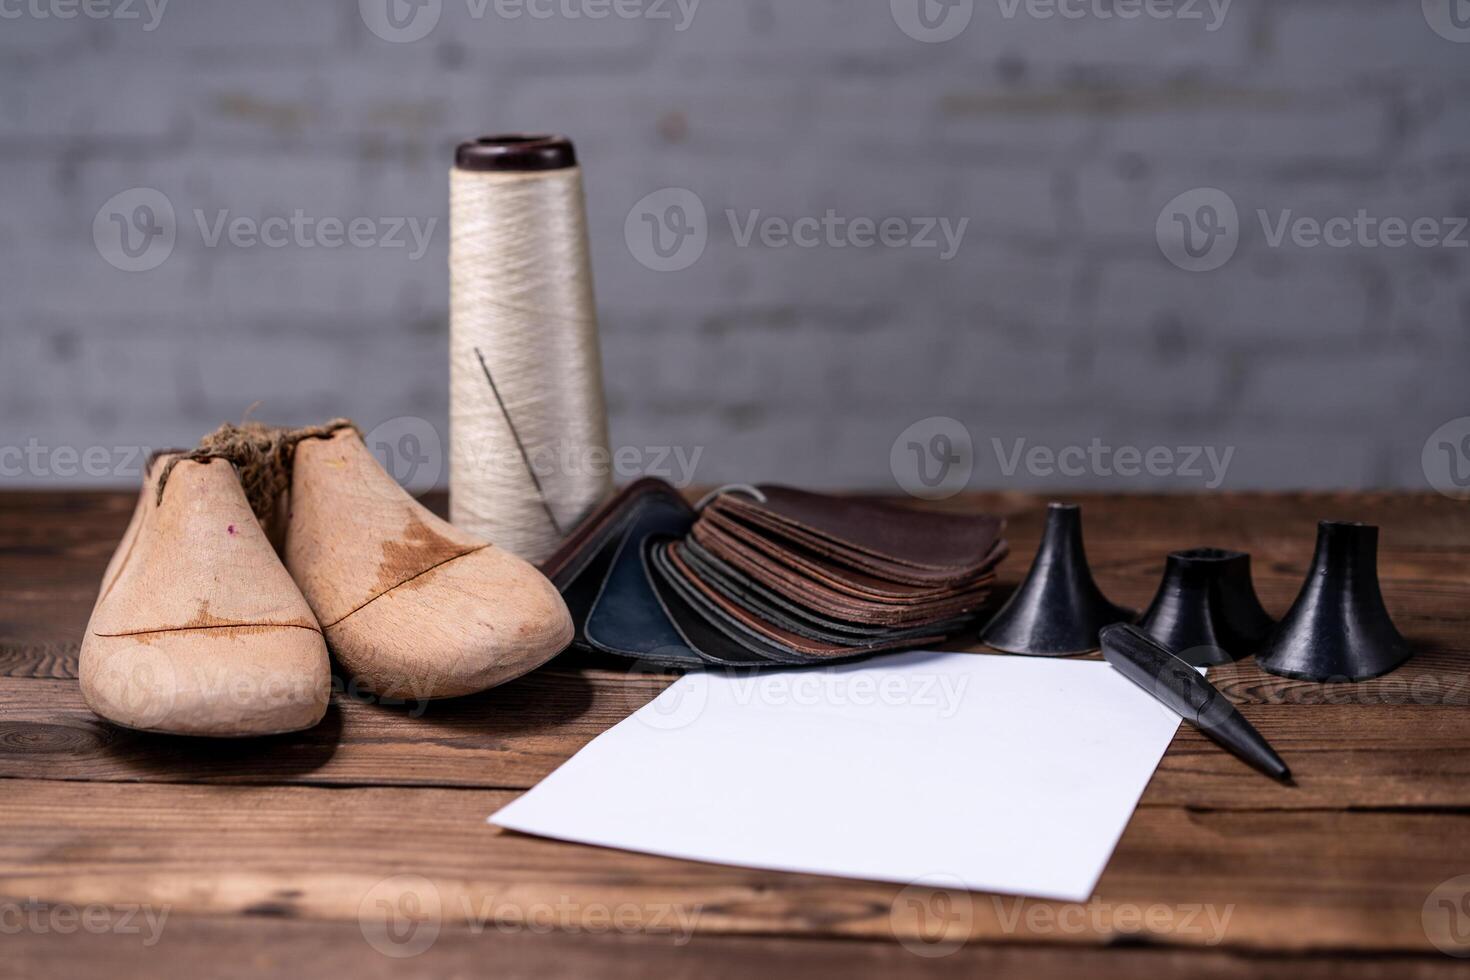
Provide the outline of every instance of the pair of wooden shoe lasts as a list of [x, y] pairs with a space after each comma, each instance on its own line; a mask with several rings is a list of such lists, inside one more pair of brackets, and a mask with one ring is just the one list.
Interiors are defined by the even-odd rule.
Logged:
[[295, 443], [284, 526], [280, 553], [254, 513], [232, 462], [224, 459], [155, 459], [127, 531], [106, 572], [80, 652], [80, 683], [87, 702], [98, 715], [129, 728], [184, 735], [245, 736], [296, 731], [314, 726], [325, 714], [331, 689], [328, 648], [354, 683], [384, 698], [420, 699], [452, 697], [481, 691], [526, 673], [558, 654], [572, 639], [572, 622], [557, 589], [530, 564], [435, 517], [404, 491], [379, 465], [352, 427]]

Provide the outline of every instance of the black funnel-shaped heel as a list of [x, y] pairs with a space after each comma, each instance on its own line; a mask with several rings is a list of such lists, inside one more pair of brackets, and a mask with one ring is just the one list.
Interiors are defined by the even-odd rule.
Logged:
[[1179, 657], [1196, 666], [1224, 664], [1259, 652], [1276, 624], [1261, 606], [1253, 587], [1248, 553], [1215, 548], [1200, 548], [1170, 553], [1161, 584], [1139, 625], [1158, 642], [1176, 652]]
[[1406, 661], [1413, 652], [1392, 622], [1382, 599], [1377, 570], [1378, 527], [1354, 523], [1321, 521], [1319, 525], [1315, 555], [1308, 577], [1297, 599], [1269, 641], [1268, 649], [1256, 658], [1261, 669], [1287, 677], [1315, 681], [1361, 681], [1387, 673]]
[[1050, 503], [1042, 542], [1025, 581], [981, 631], [980, 641], [1003, 652], [1056, 657], [1099, 649], [1098, 633], [1104, 626], [1123, 621], [1132, 621], [1136, 613], [1113, 604], [1104, 597], [1092, 577], [1083, 546], [1080, 506]]

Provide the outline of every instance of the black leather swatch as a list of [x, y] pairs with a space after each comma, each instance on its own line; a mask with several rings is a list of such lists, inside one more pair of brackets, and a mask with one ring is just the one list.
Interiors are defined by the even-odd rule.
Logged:
[[668, 618], [654, 591], [643, 557], [644, 543], [652, 536], [681, 536], [688, 531], [695, 515], [682, 500], [674, 501], [652, 494], [637, 501], [585, 625], [586, 640], [597, 650], [652, 662], [696, 666], [705, 663], [688, 646]]

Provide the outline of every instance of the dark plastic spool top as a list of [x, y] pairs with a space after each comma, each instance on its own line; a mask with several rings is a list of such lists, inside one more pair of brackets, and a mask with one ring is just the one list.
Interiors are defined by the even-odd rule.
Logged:
[[1382, 598], [1377, 569], [1378, 527], [1358, 523], [1320, 521], [1313, 563], [1299, 595], [1268, 642], [1268, 649], [1257, 656], [1257, 664], [1264, 670], [1287, 677], [1320, 682], [1361, 681], [1382, 675], [1402, 664], [1413, 652], [1391, 620]]
[[1154, 639], [1194, 666], [1224, 664], [1259, 652], [1275, 624], [1262, 607], [1253, 586], [1248, 553], [1217, 548], [1198, 548], [1173, 552], [1168, 556], [1161, 585], [1139, 624]]
[[1121, 621], [1132, 621], [1136, 613], [1107, 601], [1092, 577], [1083, 545], [1080, 506], [1052, 502], [1048, 507], [1044, 534], [1031, 568], [1024, 582], [980, 633], [980, 641], [1000, 651], [1054, 657], [1099, 649], [1099, 632], [1104, 626]]
[[474, 171], [530, 172], [563, 169], [576, 166], [577, 160], [573, 143], [564, 136], [544, 134], [504, 134], [483, 137], [459, 144], [455, 156], [455, 166], [460, 169]]

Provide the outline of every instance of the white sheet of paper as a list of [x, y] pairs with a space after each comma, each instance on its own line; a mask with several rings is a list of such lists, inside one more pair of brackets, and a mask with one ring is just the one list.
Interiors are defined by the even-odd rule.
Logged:
[[692, 672], [594, 741], [535, 787], [490, 817], [492, 824], [540, 836], [715, 863], [908, 883], [922, 879], [958, 882], [971, 889], [1072, 901], [1087, 901], [1180, 719], [1103, 662], [918, 651], [835, 667], [746, 674]]

